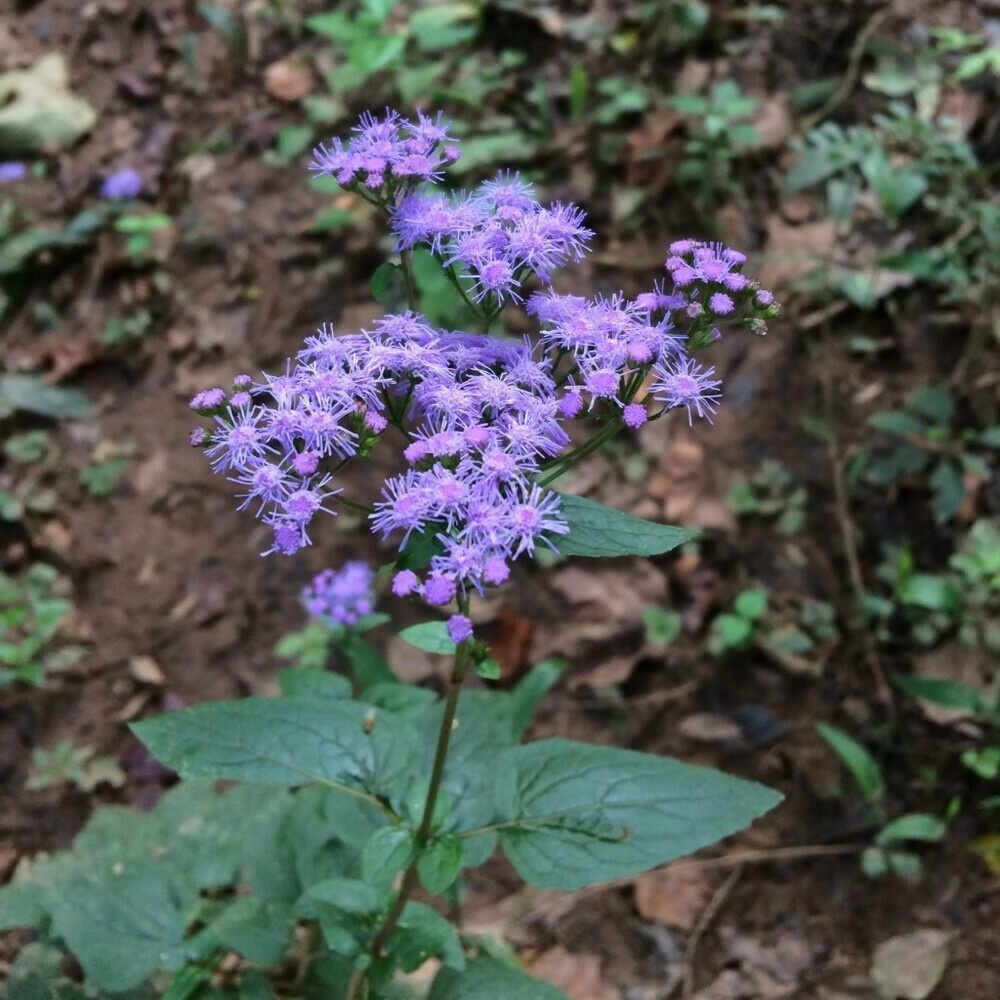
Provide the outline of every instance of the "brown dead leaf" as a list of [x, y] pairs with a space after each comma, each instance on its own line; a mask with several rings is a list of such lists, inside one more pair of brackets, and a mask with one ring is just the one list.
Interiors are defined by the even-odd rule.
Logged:
[[634, 897], [637, 910], [644, 919], [685, 931], [691, 930], [709, 900], [713, 886], [705, 873], [694, 868], [667, 868], [638, 877], [634, 887]]
[[411, 645], [397, 635], [388, 640], [385, 653], [387, 661], [394, 672], [404, 683], [417, 683], [435, 677], [443, 677], [447, 666], [447, 658], [422, 651]]
[[131, 697], [112, 717], [115, 722], [129, 722], [139, 717], [144, 711], [150, 702], [153, 696], [152, 692], [148, 690], [144, 690]]
[[759, 279], [764, 287], [775, 289], [786, 287], [817, 268], [828, 266], [833, 258], [838, 243], [835, 220], [826, 218], [800, 225], [789, 225], [777, 214], [773, 214], [768, 221], [768, 239], [764, 249], [764, 260], [759, 268]]
[[681, 734], [690, 739], [702, 742], [737, 742], [742, 740], [742, 731], [738, 724], [722, 715], [706, 712], [693, 714], [681, 720], [676, 728]]
[[550, 584], [568, 603], [583, 610], [586, 619], [615, 623], [622, 629], [631, 623], [641, 621], [642, 608], [645, 604], [666, 602], [667, 596], [666, 582], [662, 574], [648, 562], [635, 560], [630, 563], [627, 571], [615, 568], [594, 569], [571, 565], [559, 568], [550, 575]]
[[162, 686], [165, 682], [165, 677], [159, 665], [152, 656], [141, 654], [129, 658], [129, 671], [133, 678], [142, 683], [158, 686]]
[[897, 936], [881, 943], [876, 949], [871, 973], [880, 997], [884, 1000], [927, 1000], [947, 969], [952, 934], [941, 930], [927, 928], [905, 935]]
[[604, 983], [601, 974], [601, 961], [596, 955], [572, 954], [560, 945], [544, 953], [529, 965], [529, 973], [564, 990], [570, 1000], [621, 1000], [621, 995], [617, 989]]
[[638, 658], [638, 653], [634, 655], [624, 654], [610, 657], [602, 660], [594, 666], [575, 673], [568, 679], [568, 687], [573, 690], [584, 688], [594, 689], [612, 687], [623, 683], [631, 676]]
[[761, 101], [753, 120], [757, 135], [757, 147], [766, 150], [781, 149], [793, 133], [794, 125], [788, 96], [784, 93], [776, 93]]
[[528, 653], [534, 633], [534, 622], [507, 607], [501, 607], [496, 620], [496, 629], [489, 643], [490, 655], [501, 667], [501, 684], [508, 685], [515, 683], [523, 672], [527, 664]]
[[277, 100], [289, 103], [299, 101], [311, 93], [314, 85], [313, 75], [309, 67], [300, 61], [288, 59], [283, 59], [269, 65], [264, 72], [264, 85], [268, 93]]

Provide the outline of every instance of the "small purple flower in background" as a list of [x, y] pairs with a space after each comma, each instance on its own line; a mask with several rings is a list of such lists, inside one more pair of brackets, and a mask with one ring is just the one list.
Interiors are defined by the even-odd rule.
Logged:
[[310, 615], [339, 624], [353, 625], [362, 617], [372, 614], [375, 606], [375, 599], [373, 590], [374, 572], [364, 563], [359, 561], [347, 562], [339, 571], [328, 569], [318, 574], [302, 593], [303, 603]]
[[19, 161], [0, 162], [0, 183], [8, 183], [24, 179], [28, 173], [25, 164]]
[[137, 197], [143, 191], [143, 180], [141, 175], [137, 170], [130, 168], [125, 168], [109, 175], [102, 184], [100, 193], [103, 198], [113, 200], [124, 200]]
[[463, 615], [453, 615], [448, 620], [446, 626], [449, 637], [457, 644], [461, 643], [471, 638], [473, 634], [473, 626], [471, 620], [467, 617]]

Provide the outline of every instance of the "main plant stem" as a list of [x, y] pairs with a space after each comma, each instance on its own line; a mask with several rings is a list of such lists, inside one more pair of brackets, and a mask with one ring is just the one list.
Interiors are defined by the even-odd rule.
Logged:
[[[395, 900], [383, 921], [372, 938], [368, 950], [373, 961], [379, 958], [388, 939], [399, 922], [406, 904], [417, 884], [417, 864], [423, 850], [431, 837], [434, 813], [439, 794], [454, 725], [460, 691], [470, 664], [470, 644], [466, 642], [459, 645], [456, 652], [445, 703], [428, 790], [421, 819], [415, 835], [414, 857], [404, 872]], [[367, 994], [361, 992], [366, 982], [366, 970], [360, 969], [354, 972], [348, 984], [345, 1000], [362, 1000]], [[462, 607], [462, 613], [466, 612], [468, 607]]]

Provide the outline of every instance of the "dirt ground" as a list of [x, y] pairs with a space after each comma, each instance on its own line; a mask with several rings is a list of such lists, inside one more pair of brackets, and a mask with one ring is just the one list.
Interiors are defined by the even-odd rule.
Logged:
[[[481, 610], [509, 671], [553, 653], [568, 657], [570, 668], [543, 704], [534, 734], [592, 739], [718, 766], [779, 788], [786, 802], [752, 829], [692, 861], [577, 897], [524, 890], [511, 870], [496, 860], [469, 880], [466, 926], [506, 935], [532, 972], [559, 984], [576, 1000], [875, 999], [869, 971], [879, 943], [923, 929], [949, 934], [949, 965], [929, 1000], [994, 1000], [1000, 996], [1000, 883], [967, 845], [990, 831], [982, 814], [965, 806], [916, 879], [866, 879], [858, 864], [868, 831], [839, 766], [813, 727], [817, 720], [900, 727], [888, 770], [893, 814], [928, 808], [906, 761], [936, 759], [952, 738], [909, 707], [884, 702], [862, 635], [844, 630], [815, 672], [799, 673], [756, 648], [720, 660], [703, 649], [708, 618], [748, 584], [764, 585], [780, 607], [808, 598], [832, 602], [846, 620], [853, 600], [841, 529], [863, 533], [862, 560], [870, 573], [878, 542], [907, 524], [930, 551], [943, 544], [921, 501], [871, 496], [847, 510], [834, 491], [830, 445], [806, 432], [802, 419], [822, 414], [836, 430], [836, 462], [849, 456], [877, 396], [882, 407], [955, 367], [969, 335], [963, 318], [928, 320], [918, 292], [895, 310], [819, 316], [815, 305], [793, 294], [765, 340], [730, 336], [715, 357], [728, 394], [714, 426], [689, 429], [681, 417], [648, 427], [625, 450], [580, 471], [574, 488], [639, 514], [704, 529], [698, 555], [519, 571], [517, 582]], [[30, 0], [0, 12], [0, 66], [21, 66], [56, 48], [70, 60], [73, 88], [99, 111], [90, 137], [16, 192], [45, 219], [65, 219], [95, 198], [100, 177], [124, 164], [141, 170], [147, 202], [176, 220], [160, 265], [136, 269], [124, 255], [120, 235], [104, 231], [94, 247], [40, 274], [37, 286], [0, 329], [6, 370], [47, 371], [54, 381], [82, 388], [95, 409], [88, 422], [52, 424], [59, 458], [43, 475], [58, 499], [52, 513], [0, 525], [0, 563], [7, 572], [39, 560], [54, 564], [68, 579], [75, 609], [65, 634], [89, 650], [81, 662], [38, 687], [0, 689], [0, 883], [26, 855], [68, 846], [94, 807], [110, 801], [148, 806], [167, 780], [130, 735], [126, 723], [170, 706], [274, 691], [276, 640], [305, 623], [297, 593], [314, 572], [353, 557], [385, 561], [376, 543], [346, 517], [301, 558], [261, 557], [267, 531], [235, 509], [231, 489], [188, 444], [190, 395], [240, 372], [278, 369], [320, 321], [353, 332], [371, 316], [367, 281], [380, 254], [378, 227], [367, 221], [326, 234], [310, 231], [318, 209], [331, 201], [306, 187], [302, 161], [276, 165], [264, 155], [280, 128], [298, 121], [298, 104], [279, 100], [264, 85], [264, 67], [315, 45], [272, 21], [252, 17], [248, 56], [235, 64], [222, 39], [184, 2]], [[792, 4], [781, 30], [758, 27], [738, 61], [703, 51], [679, 55], [678, 72], [733, 73], [750, 93], [770, 102], [794, 81], [845, 72], [850, 46], [880, 4]], [[705, 224], [654, 170], [644, 224], [630, 231], [615, 218], [600, 174], [555, 158], [551, 195], [578, 199], [591, 213], [600, 251], [568, 279], [579, 290], [647, 287], [669, 240], [705, 231]], [[777, 281], [803, 230], [819, 219], [814, 205], [778, 206], [774, 194], [786, 154], [773, 147], [755, 153], [742, 169], [747, 196], [719, 214], [726, 237]], [[804, 531], [784, 538], [764, 520], [737, 521], [724, 502], [728, 489], [769, 458], [778, 458], [805, 483], [810, 501]], [[128, 777], [122, 788], [25, 790], [33, 751], [64, 739], [118, 759]], [[97, 449], [126, 441], [135, 444], [124, 478], [109, 497], [94, 498], [77, 477]], [[648, 604], [683, 611], [686, 632], [666, 650], [645, 642], [640, 609]], [[886, 33], [918, 19], [962, 20], [976, 4], [895, 4], [878, 29]], [[141, 305], [153, 321], [143, 337], [114, 348], [100, 344], [105, 322]], [[843, 338], [861, 332], [896, 338], [894, 348], [861, 365], [844, 353]], [[202, 89], [187, 83], [180, 49], [185, 32], [197, 33]], [[968, 789], [963, 772], [947, 767], [932, 801], [939, 806]], [[32, 308], [43, 299], [56, 303], [62, 322], [40, 329]], [[882, 656], [884, 675], [908, 668], [912, 650]], [[979, 497], [985, 513], [1000, 510], [996, 482]], [[3, 423], [5, 436], [43, 423], [20, 417]], [[436, 684], [431, 666], [410, 668], [423, 683]], [[10, 935], [0, 955], [9, 959], [23, 937]]]

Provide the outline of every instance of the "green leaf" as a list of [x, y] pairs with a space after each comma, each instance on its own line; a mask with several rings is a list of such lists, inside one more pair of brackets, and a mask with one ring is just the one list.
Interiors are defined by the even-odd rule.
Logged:
[[742, 617], [750, 621], [755, 621], [761, 618], [767, 609], [769, 596], [767, 590], [751, 589], [742, 592], [737, 596], [734, 605], [735, 611]]
[[132, 729], [158, 759], [185, 777], [215, 777], [263, 784], [296, 786], [316, 781], [352, 793], [381, 794], [408, 771], [418, 750], [413, 732], [398, 718], [370, 726], [372, 708], [357, 702], [295, 697], [250, 698], [239, 701], [206, 703], [134, 724]]
[[456, 649], [456, 644], [447, 633], [446, 622], [434, 621], [408, 627], [400, 632], [400, 637], [413, 646], [426, 652], [442, 655], [452, 655]]
[[475, 663], [475, 668], [477, 675], [483, 679], [493, 681], [499, 680], [502, 675], [502, 670], [500, 664], [495, 660], [489, 657]]
[[945, 823], [939, 818], [933, 815], [916, 813], [902, 816], [884, 826], [875, 839], [875, 843], [880, 846], [885, 846], [895, 842], [913, 841], [938, 842], [944, 838], [947, 829]]
[[440, 956], [446, 967], [460, 970], [465, 967], [464, 954], [453, 924], [428, 905], [417, 902], [407, 902], [397, 928], [387, 942], [386, 949], [391, 958], [406, 972], [414, 971], [430, 958]]
[[952, 519], [958, 512], [965, 500], [965, 487], [962, 474], [956, 463], [946, 460], [938, 463], [929, 477], [929, 483], [933, 492], [933, 506], [935, 519], [940, 523], [944, 523]]
[[414, 11], [409, 17], [408, 28], [421, 49], [427, 52], [445, 48], [451, 48], [468, 42], [477, 34], [478, 4], [467, 3], [439, 3]]
[[443, 835], [430, 841], [418, 857], [417, 870], [421, 882], [428, 891], [437, 894], [441, 893], [451, 885], [458, 876], [462, 860], [462, 844], [458, 837], [453, 835]]
[[377, 685], [393, 684], [398, 685], [400, 680], [394, 673], [382, 655], [373, 647], [354, 632], [348, 632], [339, 643], [339, 649], [346, 656], [352, 672], [361, 691], [366, 694], [369, 690]]
[[655, 606], [648, 606], [643, 609], [643, 620], [645, 628], [646, 640], [649, 644], [664, 645], [671, 643], [680, 635], [682, 628], [682, 620], [679, 613], [672, 611], [667, 611]]
[[515, 739], [519, 738], [527, 728], [538, 704], [544, 696], [558, 680], [566, 668], [566, 662], [558, 659], [547, 659], [534, 666], [509, 694], [512, 732]]
[[464, 971], [459, 972], [443, 967], [435, 978], [427, 1000], [487, 1000], [491, 998], [506, 1000], [566, 1000], [566, 995], [556, 987], [529, 976], [509, 966], [488, 958], [478, 958], [468, 963]]
[[865, 799], [870, 801], [881, 797], [885, 791], [885, 783], [879, 766], [868, 750], [846, 733], [834, 726], [818, 721], [815, 726], [819, 734], [835, 752], [850, 772]]
[[361, 858], [362, 876], [365, 881], [377, 886], [386, 881], [391, 882], [396, 873], [403, 870], [411, 861], [415, 847], [413, 829], [401, 826], [386, 826], [376, 832], [366, 844]]
[[614, 748], [553, 739], [506, 750], [497, 763], [496, 806], [501, 844], [522, 878], [539, 887], [571, 889], [616, 878], [630, 876], [717, 841], [743, 828], [782, 800], [778, 793], [752, 782], [666, 758]]
[[13, 374], [0, 376], [0, 420], [18, 411], [25, 411], [56, 419], [84, 420], [90, 417], [90, 404], [79, 390], [47, 385], [38, 375]]
[[224, 947], [236, 952], [254, 964], [268, 966], [280, 962], [291, 943], [294, 926], [291, 916], [286, 908], [245, 896], [235, 898], [227, 905], [219, 918], [210, 925], [209, 929]]
[[386, 305], [395, 297], [401, 281], [399, 267], [391, 262], [384, 262], [377, 268], [372, 277], [370, 286], [372, 297], [381, 305]]
[[753, 625], [750, 620], [740, 615], [723, 613], [713, 619], [711, 627], [721, 644], [722, 649], [728, 649], [741, 646], [753, 636]]
[[647, 556], [663, 554], [697, 537], [696, 531], [643, 520], [583, 497], [561, 494], [560, 499], [560, 514], [570, 527], [569, 533], [554, 539], [558, 553], [567, 556], [610, 557], [634, 555]]
[[925, 386], [915, 391], [909, 396], [907, 404], [911, 410], [925, 417], [936, 425], [947, 426], [951, 423], [954, 417], [955, 404], [951, 393], [939, 386]]
[[291, 668], [279, 672], [278, 678], [279, 688], [282, 695], [288, 697], [300, 696], [341, 700], [351, 698], [351, 686], [347, 678], [322, 670], [298, 668]]
[[924, 423], [905, 411], [898, 410], [876, 413], [869, 418], [869, 425], [875, 429], [891, 435], [902, 437], [914, 435], [919, 436], [925, 433], [926, 429]]
[[978, 715], [989, 715], [990, 707], [986, 699], [977, 691], [960, 682], [912, 676], [898, 676], [893, 679], [895, 684], [906, 694], [949, 708], [964, 711]]
[[924, 573], [914, 573], [903, 580], [897, 588], [897, 598], [905, 603], [933, 611], [940, 611], [953, 615], [961, 611], [962, 607], [961, 597], [954, 585], [946, 578]]

